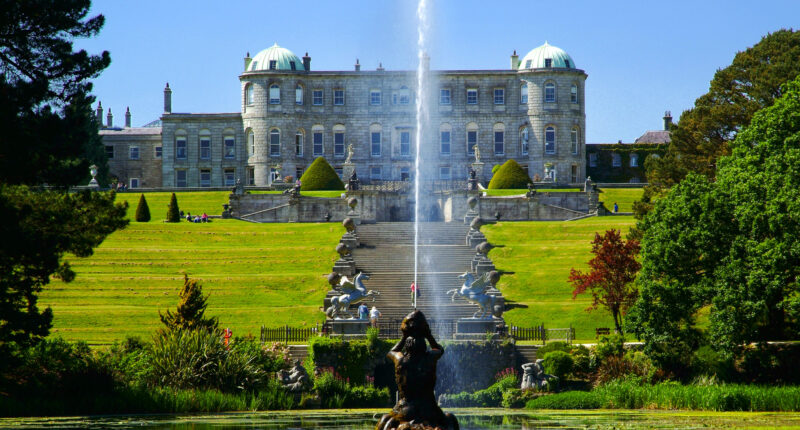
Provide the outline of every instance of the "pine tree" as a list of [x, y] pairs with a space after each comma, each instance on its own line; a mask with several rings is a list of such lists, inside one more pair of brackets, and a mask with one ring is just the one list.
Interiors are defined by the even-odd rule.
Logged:
[[135, 216], [135, 221], [140, 222], [149, 222], [151, 219], [151, 217], [148, 205], [144, 195], [141, 194], [139, 202], [137, 208]]
[[172, 193], [170, 201], [168, 208], [166, 220], [168, 222], [180, 222], [180, 213], [175, 193]]
[[185, 274], [184, 285], [179, 294], [180, 300], [175, 313], [167, 310], [165, 314], [159, 313], [162, 323], [166, 326], [168, 330], [200, 330], [215, 331], [218, 327], [218, 322], [217, 317], [205, 318], [204, 313], [207, 306], [207, 297], [203, 297], [201, 284], [197, 280], [191, 279]]

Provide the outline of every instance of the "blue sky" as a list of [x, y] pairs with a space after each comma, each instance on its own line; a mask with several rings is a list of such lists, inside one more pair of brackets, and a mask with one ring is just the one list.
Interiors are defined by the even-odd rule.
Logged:
[[[730, 64], [735, 53], [757, 43], [763, 35], [781, 28], [800, 27], [800, 1], [594, 1], [514, 1], [432, 0], [431, 69], [508, 69], [510, 53], [516, 49], [520, 57], [546, 41], [565, 50], [589, 76], [586, 83], [587, 142], [632, 141], [646, 130], [661, 129], [664, 110], [671, 110], [675, 119], [706, 91], [715, 71]], [[117, 125], [122, 125], [125, 108], [131, 106], [134, 127], [158, 118], [162, 110], [162, 89], [168, 80], [173, 91], [173, 112], [236, 112], [240, 111], [239, 77], [246, 51], [253, 55], [276, 42], [301, 56], [307, 51], [312, 58], [312, 70], [351, 70], [357, 57], [364, 69], [374, 69], [380, 61], [389, 70], [416, 69], [416, 0], [263, 1], [138, 1], [95, 0], [91, 13], [106, 15], [106, 25], [98, 37], [78, 42], [78, 46], [91, 52], [110, 51], [112, 63], [95, 82], [94, 92], [105, 108], [111, 107]]]

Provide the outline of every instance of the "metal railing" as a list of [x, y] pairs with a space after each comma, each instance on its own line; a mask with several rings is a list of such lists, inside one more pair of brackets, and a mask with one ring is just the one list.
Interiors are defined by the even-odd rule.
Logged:
[[306, 328], [298, 328], [286, 326], [282, 327], [270, 328], [263, 326], [261, 328], [260, 340], [262, 343], [267, 342], [282, 342], [286, 343], [291, 342], [302, 342], [307, 341], [309, 337], [320, 335], [318, 326]]

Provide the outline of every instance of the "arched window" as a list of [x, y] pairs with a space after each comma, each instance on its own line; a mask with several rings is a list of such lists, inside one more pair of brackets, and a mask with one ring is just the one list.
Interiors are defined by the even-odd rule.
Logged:
[[548, 103], [552, 103], [556, 102], [556, 88], [555, 83], [551, 82], [547, 82], [545, 85], [545, 99], [544, 101]]
[[520, 139], [521, 155], [528, 155], [529, 151], [529, 140], [530, 136], [529, 134], [529, 130], [527, 126], [523, 126], [520, 130]]
[[551, 126], [547, 126], [545, 129], [545, 154], [556, 154], [556, 145], [555, 147], [556, 139], [556, 131], [555, 127]]
[[497, 155], [504, 155], [504, 142], [505, 128], [503, 123], [498, 123], [494, 125], [493, 130], [494, 154]]
[[324, 127], [321, 125], [314, 125], [312, 128], [312, 148], [313, 156], [322, 156], [324, 149], [323, 145], [324, 139], [323, 140]]
[[275, 84], [271, 84], [269, 88], [269, 104], [280, 104], [280, 89], [279, 85]]
[[255, 149], [254, 134], [252, 130], [248, 129], [246, 133], [248, 156], [253, 156], [255, 153]]
[[246, 104], [249, 105], [253, 105], [254, 103], [254, 88], [253, 84], [248, 83], [245, 88], [246, 100]]
[[296, 132], [295, 139], [295, 153], [297, 157], [302, 157], [303, 155], [304, 137], [304, 131], [301, 129]]
[[204, 129], [199, 131], [199, 158], [202, 160], [211, 160], [211, 133], [208, 129]]
[[523, 82], [523, 83], [520, 87], [520, 104], [527, 104], [528, 102], [528, 87], [527, 82]]
[[296, 105], [303, 105], [303, 89], [302, 85], [298, 84], [297, 83], [295, 90], [295, 101]]
[[580, 147], [579, 140], [579, 131], [577, 127], [576, 127], [571, 130], [571, 153], [575, 155], [579, 154]]
[[281, 155], [280, 140], [280, 131], [277, 129], [272, 129], [269, 134], [269, 152], [272, 157]]
[[345, 154], [345, 126], [341, 124], [336, 124], [333, 129], [334, 135], [334, 157], [343, 157]]
[[382, 136], [382, 128], [380, 124], [372, 124], [369, 131], [370, 133], [370, 145], [371, 155], [377, 157], [381, 156]]
[[578, 103], [578, 88], [577, 84], [572, 84], [570, 90], [570, 99], [571, 103]]
[[451, 126], [448, 124], [442, 124], [440, 127], [440, 155], [450, 155], [451, 151]]
[[478, 126], [475, 122], [471, 122], [466, 125], [466, 149], [468, 155], [475, 155], [475, 149], [478, 143]]

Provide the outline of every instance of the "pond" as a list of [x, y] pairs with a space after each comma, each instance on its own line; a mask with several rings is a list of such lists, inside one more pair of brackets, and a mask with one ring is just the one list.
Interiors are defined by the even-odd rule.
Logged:
[[[574, 410], [560, 411], [522, 411], [498, 409], [451, 409], [457, 415], [462, 430], [481, 429], [568, 429], [601, 428], [652, 429], [682, 428], [742, 428], [767, 427], [800, 428], [800, 413], [773, 413], [681, 411], [601, 410], [581, 411]], [[380, 416], [385, 410], [331, 410], [287, 412], [230, 413], [217, 414], [75, 417], [60, 417], [0, 419], [0, 428], [31, 429], [47, 429], [51, 428], [172, 429], [213, 430], [230, 429], [293, 429], [372, 429]]]

